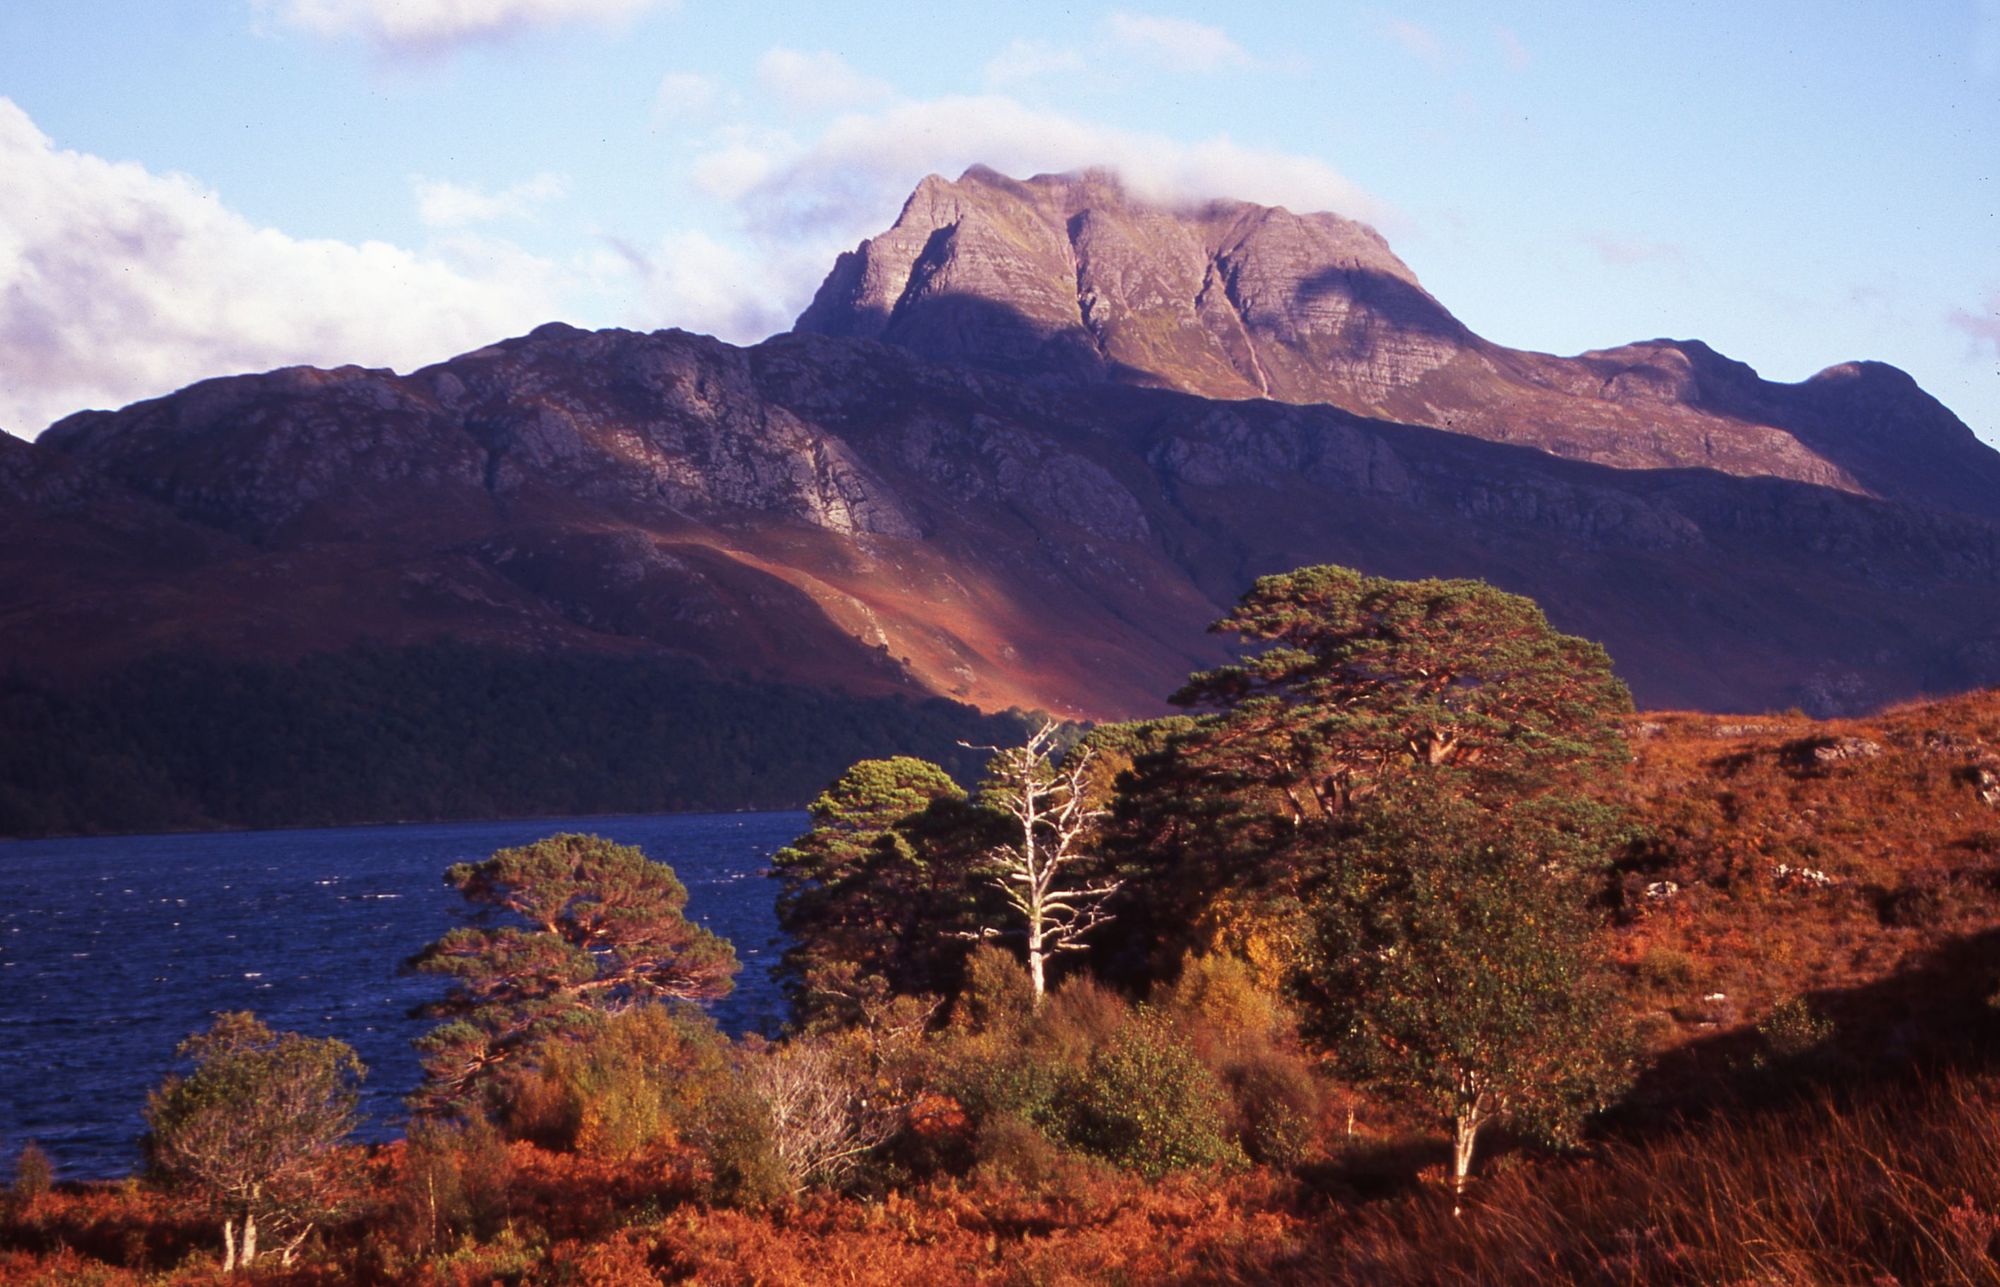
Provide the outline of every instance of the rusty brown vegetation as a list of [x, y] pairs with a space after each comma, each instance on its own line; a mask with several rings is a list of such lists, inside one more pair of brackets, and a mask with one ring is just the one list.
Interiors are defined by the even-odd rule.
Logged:
[[[724, 1184], [729, 1142], [712, 1122], [630, 1135], [612, 1149], [584, 1130], [511, 1140], [491, 1128], [429, 1130], [395, 1146], [348, 1150], [333, 1176], [353, 1197], [289, 1268], [272, 1263], [237, 1279], [276, 1283], [1094, 1283], [1099, 1282], [2000, 1283], [2000, 1163], [1989, 1142], [2000, 1099], [1993, 1006], [2000, 970], [2000, 694], [1988, 691], [1845, 721], [1650, 713], [1633, 718], [1633, 836], [1603, 881], [1610, 951], [1640, 1043], [1636, 1086], [1573, 1154], [1503, 1146], [1485, 1166], [1460, 1219], [1451, 1216], [1443, 1141], [1326, 1078], [1295, 1101], [1309, 1125], [1266, 1154], [1244, 1151], [1246, 1086], [1290, 1085], [1311, 1068], [1276, 1003], [1239, 978], [1157, 988], [1146, 1010], [1091, 983], [1062, 986], [1033, 1018], [1001, 985], [977, 994], [936, 1038], [919, 1038], [890, 1020], [821, 1038], [846, 1075], [896, 1102], [906, 1129], [866, 1180], [844, 1193]], [[1090, 1049], [1140, 1020], [1169, 1035], [1216, 1105], [1227, 1152], [1152, 1180], [979, 1107], [981, 1094], [1034, 1111], [1032, 1067], [1092, 1068]], [[207, 1213], [146, 1182], [49, 1185], [30, 1158], [0, 1218], [0, 1282], [207, 1282], [216, 1274]], [[1037, 1052], [1013, 1069], [997, 1056], [1011, 1045]]]

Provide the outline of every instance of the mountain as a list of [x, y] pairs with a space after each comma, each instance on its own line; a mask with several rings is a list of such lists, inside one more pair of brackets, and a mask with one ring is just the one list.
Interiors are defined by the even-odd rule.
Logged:
[[[161, 706], [135, 731], [162, 655], [203, 660], [176, 689], [268, 693], [239, 726], [308, 745], [317, 707], [292, 691], [340, 690], [345, 711], [376, 705], [438, 775], [489, 734], [431, 743], [440, 671], [473, 676], [511, 720], [561, 719], [514, 703], [522, 683], [592, 694], [592, 711], [657, 701], [686, 704], [747, 774], [775, 772], [820, 732], [777, 734], [752, 690], [837, 696], [817, 720], [867, 724], [889, 752], [903, 710], [940, 745], [980, 738], [975, 713], [1021, 706], [1098, 719], [1154, 713], [1187, 673], [1224, 655], [1205, 627], [1259, 574], [1330, 560], [1391, 576], [1474, 575], [1540, 599], [1559, 627], [1603, 641], [1643, 705], [1848, 713], [1907, 696], [2000, 683], [2000, 543], [1993, 454], [1903, 375], [1866, 363], [1782, 387], [1689, 343], [1559, 359], [1499, 350], [1459, 327], [1369, 230], [1336, 218], [1220, 203], [1192, 212], [1145, 207], [1096, 174], [1015, 182], [976, 170], [955, 184], [926, 180], [893, 230], [840, 260], [796, 331], [745, 349], [683, 332], [586, 332], [556, 323], [407, 375], [343, 366], [221, 378], [117, 411], [78, 413], [29, 444], [0, 436], [0, 658], [0, 742], [94, 737], [79, 763], [103, 764], [197, 716]], [[505, 810], [503, 788], [410, 803], [388, 785], [357, 817]], [[759, 801], [687, 790], [619, 795], [629, 809]], [[590, 660], [589, 681], [522, 677], [521, 658]], [[545, 750], [571, 768], [607, 751], [572, 727]], [[371, 649], [330, 679], [313, 659]], [[199, 817], [272, 816], [223, 801]], [[666, 668], [664, 689], [616, 667]]]
[[1880, 363], [1841, 363], [1798, 385], [1773, 384], [1697, 341], [1656, 340], [1563, 358], [1505, 348], [1477, 337], [1426, 291], [1374, 229], [1330, 213], [1305, 214], [1229, 200], [1181, 210], [1134, 199], [1112, 174], [1043, 175], [1021, 183], [976, 166], [954, 183], [932, 176], [917, 187], [892, 228], [842, 257], [796, 325], [803, 332], [881, 339], [933, 359], [1015, 373], [1171, 388], [1209, 398], [1324, 403], [1365, 415], [1536, 447], [1556, 455], [1632, 469], [1700, 467], [1742, 476], [1767, 475], [2000, 518], [2000, 458], [1904, 374]]

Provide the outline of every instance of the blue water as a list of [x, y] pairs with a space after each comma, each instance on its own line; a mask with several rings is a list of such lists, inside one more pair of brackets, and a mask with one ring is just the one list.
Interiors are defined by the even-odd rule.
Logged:
[[612, 817], [0, 843], [0, 1164], [31, 1138], [49, 1152], [61, 1178], [107, 1178], [135, 1169], [146, 1094], [172, 1068], [174, 1046], [221, 1011], [250, 1009], [273, 1028], [346, 1040], [368, 1066], [362, 1138], [389, 1138], [401, 1124], [401, 1101], [419, 1079], [410, 1041], [428, 1025], [407, 1012], [443, 992], [443, 979], [399, 973], [399, 963], [469, 916], [466, 903], [441, 880], [446, 867], [564, 830], [594, 833], [631, 845], [672, 866], [690, 891], [688, 916], [733, 942], [744, 967], [734, 992], [712, 1008], [725, 1032], [775, 1031], [783, 1002], [769, 975], [782, 947], [774, 917], [774, 885], [763, 877], [771, 853], [805, 829], [803, 813]]

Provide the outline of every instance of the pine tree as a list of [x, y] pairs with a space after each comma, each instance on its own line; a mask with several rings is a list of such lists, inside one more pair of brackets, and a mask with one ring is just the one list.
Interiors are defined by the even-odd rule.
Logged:
[[647, 859], [640, 850], [593, 836], [563, 833], [520, 848], [501, 850], [484, 862], [451, 866], [444, 879], [475, 905], [511, 914], [518, 924], [463, 927], [452, 931], [411, 959], [410, 968], [453, 978], [450, 992], [423, 1012], [450, 1020], [418, 1040], [427, 1078], [415, 1101], [425, 1111], [465, 1110], [498, 1072], [530, 1056], [537, 1043], [572, 1038], [589, 1030], [603, 1016], [644, 1002], [711, 999], [727, 994], [739, 967], [732, 945], [684, 918], [688, 893], [669, 866]]

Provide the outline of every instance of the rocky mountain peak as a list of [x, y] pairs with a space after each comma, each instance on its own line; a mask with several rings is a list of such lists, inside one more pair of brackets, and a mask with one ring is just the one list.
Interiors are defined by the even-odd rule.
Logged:
[[1015, 179], [978, 165], [952, 181], [933, 174], [918, 185], [891, 228], [841, 257], [796, 325], [796, 331], [886, 341], [931, 360], [1051, 381], [1148, 385], [1219, 399], [1315, 403], [1627, 469], [1703, 468], [1741, 476], [1771, 476], [2000, 517], [2000, 458], [1899, 372], [1872, 363], [1842, 364], [1798, 385], [1775, 384], [1697, 340], [1654, 340], [1561, 357], [1506, 348], [1475, 335], [1434, 298], [1374, 228], [1332, 213], [1301, 213], [1229, 199], [1177, 206], [1146, 199], [1106, 169]]
[[1329, 213], [1306, 214], [1230, 200], [1178, 208], [1141, 199], [1108, 169], [1040, 175], [1021, 182], [977, 165], [953, 182], [934, 175], [919, 184], [892, 227], [841, 258], [796, 326], [797, 331], [881, 339], [932, 358], [1026, 374], [1150, 384], [1216, 397], [1323, 401], [1327, 380], [1379, 392], [1445, 360], [1471, 336], [1430, 296], [1374, 229]]

